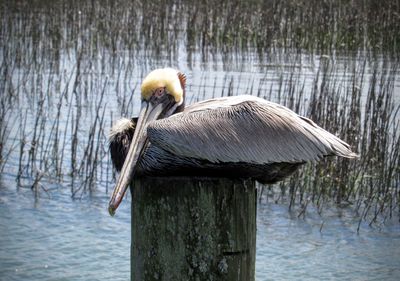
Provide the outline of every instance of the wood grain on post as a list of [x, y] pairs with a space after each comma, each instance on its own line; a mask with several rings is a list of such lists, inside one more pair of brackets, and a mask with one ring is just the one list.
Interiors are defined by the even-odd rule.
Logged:
[[254, 181], [248, 180], [244, 181], [224, 178], [183, 178], [143, 178], [135, 179], [131, 187], [132, 205], [131, 280], [242, 280], [246, 281], [254, 280], [255, 266], [256, 218], [256, 191]]

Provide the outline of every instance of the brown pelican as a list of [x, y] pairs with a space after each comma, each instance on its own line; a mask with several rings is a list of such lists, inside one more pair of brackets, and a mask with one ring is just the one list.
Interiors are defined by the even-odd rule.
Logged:
[[253, 178], [263, 183], [271, 183], [281, 180], [292, 173], [301, 165], [308, 161], [317, 160], [326, 156], [335, 155], [350, 158], [357, 157], [348, 144], [320, 127], [310, 120], [297, 114], [284, 106], [256, 97], [247, 95], [210, 99], [184, 107], [186, 76], [179, 71], [169, 68], [153, 70], [144, 80], [141, 86], [142, 103], [139, 118], [119, 120], [113, 127], [110, 136], [110, 149], [113, 163], [120, 174], [109, 204], [109, 211], [112, 216], [120, 203], [129, 184], [134, 176], [156, 175], [161, 176], [197, 175], [248, 178]]

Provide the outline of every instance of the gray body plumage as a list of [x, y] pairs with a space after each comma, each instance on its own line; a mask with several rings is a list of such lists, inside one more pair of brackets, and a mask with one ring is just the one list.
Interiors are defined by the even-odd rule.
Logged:
[[[264, 183], [270, 183], [278, 181], [295, 171], [304, 162], [317, 160], [325, 156], [335, 155], [350, 158], [358, 156], [350, 150], [349, 145], [335, 136], [321, 128], [309, 119], [302, 117], [285, 107], [253, 96], [237, 96], [220, 98], [203, 101], [187, 107], [181, 112], [166, 118], [150, 122], [147, 127], [147, 135], [149, 139], [149, 144], [137, 167], [137, 174], [162, 176], [171, 175], [195, 175], [240, 177], [245, 178], [252, 177]], [[129, 120], [123, 125], [116, 126], [112, 130], [110, 141], [111, 155], [117, 170], [121, 169], [124, 160], [133, 134], [135, 120]]]

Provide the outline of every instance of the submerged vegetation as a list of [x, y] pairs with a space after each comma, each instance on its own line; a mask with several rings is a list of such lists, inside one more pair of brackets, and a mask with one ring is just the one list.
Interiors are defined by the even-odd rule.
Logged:
[[400, 1], [355, 0], [351, 1], [174, 1], [22, 1], [0, 1], [0, 94], [0, 173], [16, 179], [18, 186], [30, 186], [37, 195], [48, 191], [49, 182], [70, 188], [72, 196], [76, 197], [100, 187], [107, 189], [114, 177], [107, 148], [107, 133], [113, 121], [121, 116], [132, 116], [138, 107], [138, 90], [143, 76], [156, 67], [170, 65], [187, 73], [189, 80], [187, 92], [189, 102], [224, 95], [253, 94], [286, 105], [349, 142], [360, 155], [358, 160], [328, 158], [317, 164], [307, 164], [291, 178], [273, 187], [264, 188], [263, 194], [276, 200], [288, 200], [290, 208], [298, 205], [301, 215], [311, 201], [321, 209], [327, 201], [343, 205], [352, 205], [362, 218], [385, 220], [400, 212], [400, 60]]

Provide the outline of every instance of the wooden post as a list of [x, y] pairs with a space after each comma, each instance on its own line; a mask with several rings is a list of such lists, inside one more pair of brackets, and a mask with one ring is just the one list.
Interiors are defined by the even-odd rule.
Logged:
[[134, 180], [131, 187], [132, 203], [131, 280], [241, 280], [245, 281], [254, 280], [255, 268], [256, 216], [256, 191], [254, 181], [248, 180], [244, 181], [222, 178], [142, 178]]

